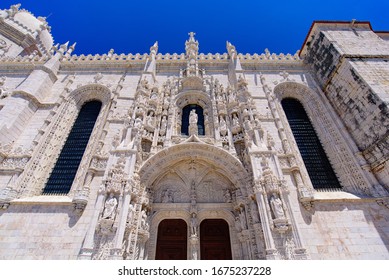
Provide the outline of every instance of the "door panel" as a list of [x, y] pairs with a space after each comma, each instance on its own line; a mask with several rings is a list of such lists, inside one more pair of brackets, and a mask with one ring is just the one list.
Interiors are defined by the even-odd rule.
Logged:
[[185, 221], [181, 219], [167, 219], [162, 221], [161, 221], [158, 227], [158, 232], [156, 254], [155, 260], [187, 260], [187, 225]]
[[200, 227], [200, 242], [201, 260], [231, 260], [232, 258], [230, 242], [229, 228], [227, 222], [221, 219], [208, 219], [201, 222]]

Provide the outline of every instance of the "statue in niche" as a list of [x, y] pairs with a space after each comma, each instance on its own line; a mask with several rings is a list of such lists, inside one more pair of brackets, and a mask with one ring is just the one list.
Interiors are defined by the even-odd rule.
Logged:
[[236, 114], [234, 114], [233, 117], [232, 122], [233, 126], [239, 126], [239, 120]]
[[197, 124], [198, 120], [198, 116], [195, 111], [195, 109], [192, 109], [189, 116], [189, 135], [198, 135], [198, 128]]
[[167, 125], [167, 121], [166, 116], [163, 116], [161, 121], [160, 134], [159, 132], [160, 136], [164, 136], [166, 133]]
[[237, 217], [236, 215], [235, 220], [235, 228], [237, 232], [241, 232], [242, 230], [241, 223], [238, 215]]
[[190, 113], [189, 119], [189, 123], [192, 125], [197, 125], [198, 121], [198, 116], [195, 111], [195, 109], [192, 109]]
[[260, 221], [259, 217], [258, 208], [255, 200], [251, 200], [250, 205], [251, 214], [253, 221], [254, 224], [261, 222]]
[[135, 120], [134, 124], [134, 128], [138, 129], [139, 131], [142, 127], [142, 121], [140, 117], [137, 117]]
[[225, 189], [224, 191], [224, 195], [223, 195], [225, 199], [226, 204], [227, 203], [231, 203], [232, 201], [231, 194], [229, 189]]
[[217, 101], [220, 103], [223, 103], [224, 101], [223, 94], [224, 93], [220, 92], [217, 97]]
[[144, 230], [148, 230], [149, 228], [149, 226], [147, 220], [148, 217], [145, 209], [143, 209], [141, 213], [141, 228]]
[[244, 210], [244, 208], [240, 209], [239, 213], [239, 217], [241, 225], [242, 230], [248, 229], [247, 228], [247, 223], [246, 216]]
[[192, 213], [191, 220], [191, 236], [197, 236], [197, 217], [196, 213]]
[[150, 99], [151, 98], [153, 100], [157, 99], [158, 97], [157, 90], [155, 89], [153, 89], [151, 93]]
[[230, 87], [227, 88], [228, 100], [230, 103], [235, 101], [236, 99], [236, 94], [234, 90]]
[[220, 132], [222, 136], [225, 136], [227, 133], [227, 126], [226, 121], [223, 116], [220, 116]]
[[135, 207], [133, 203], [130, 203], [129, 206], [128, 214], [127, 219], [127, 223], [129, 223], [129, 225], [132, 221], [135, 210]]
[[163, 107], [166, 111], [169, 107], [170, 101], [170, 97], [165, 97], [163, 104]]
[[245, 130], [246, 131], [250, 131], [252, 130], [251, 121], [250, 121], [248, 116], [246, 116], [244, 120], [243, 126]]
[[146, 122], [149, 128], [155, 128], [155, 118], [153, 110], [152, 112], [151, 110], [146, 118]]
[[105, 203], [105, 206], [102, 217], [104, 219], [113, 219], [114, 217], [116, 208], [118, 203], [116, 198], [113, 193], [110, 193], [110, 194]]
[[285, 213], [283, 208], [283, 204], [280, 198], [275, 194], [274, 193], [270, 199], [270, 205], [275, 218], [276, 219], [285, 219]]
[[163, 194], [162, 197], [161, 202], [164, 203], [172, 203], [173, 201], [173, 191], [170, 189], [166, 189]]

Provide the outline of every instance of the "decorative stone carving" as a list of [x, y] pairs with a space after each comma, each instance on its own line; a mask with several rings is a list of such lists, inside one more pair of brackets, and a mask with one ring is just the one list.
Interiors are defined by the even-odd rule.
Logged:
[[0, 77], [0, 99], [3, 99], [9, 96], [11, 94], [8, 92], [8, 88], [5, 85], [6, 77]]
[[145, 209], [143, 209], [141, 213], [141, 221], [140, 225], [142, 230], [148, 231], [149, 229], [148, 217]]
[[170, 189], [169, 188], [165, 190], [162, 195], [161, 202], [164, 203], [173, 203], [174, 201], [174, 192]]
[[226, 121], [224, 117], [224, 116], [221, 115], [220, 118], [220, 133], [222, 136], [226, 136], [227, 134], [227, 126]]
[[7, 44], [7, 42], [1, 39], [0, 40], [0, 58], [5, 56], [5, 55], [8, 51], [10, 49], [10, 45]]
[[198, 229], [197, 217], [196, 213], [192, 213], [191, 215], [190, 228], [190, 232], [191, 236], [198, 236], [198, 231], [197, 227]]
[[155, 118], [154, 113], [153, 111], [150, 111], [146, 118], [146, 120], [145, 127], [148, 131], [153, 132], [155, 128], [156, 122]]
[[224, 192], [224, 198], [226, 203], [231, 203], [232, 201], [231, 193], [229, 189], [225, 189]]
[[167, 127], [167, 121], [166, 116], [163, 116], [161, 122], [160, 130], [159, 132], [160, 136], [164, 136], [166, 135]]
[[250, 210], [253, 223], [256, 224], [260, 222], [258, 210], [257, 204], [255, 200], [253, 199], [251, 200], [250, 201]]
[[115, 215], [115, 211], [117, 207], [118, 201], [117, 203], [117, 198], [115, 197], [113, 193], [110, 193], [108, 198], [106, 200], [103, 213], [102, 215], [102, 219], [114, 219]]
[[198, 127], [197, 125], [198, 121], [198, 117], [195, 111], [195, 109], [191, 110], [189, 118], [189, 134], [192, 135], [198, 135]]
[[285, 213], [284, 211], [282, 202], [280, 198], [275, 194], [273, 194], [270, 199], [270, 203], [273, 215], [274, 215], [275, 219], [285, 219]]

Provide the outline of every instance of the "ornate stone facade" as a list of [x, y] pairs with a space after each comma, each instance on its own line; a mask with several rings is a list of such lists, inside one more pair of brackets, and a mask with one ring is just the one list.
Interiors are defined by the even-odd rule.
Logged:
[[[185, 259], [203, 259], [209, 257], [203, 247], [205, 240], [204, 221], [212, 220], [227, 224], [228, 247], [232, 259], [389, 259], [389, 169], [388, 160], [389, 42], [385, 33], [375, 33], [368, 22], [314, 22], [300, 53], [272, 55], [267, 49], [264, 54], [243, 55], [228, 41], [225, 54], [201, 54], [194, 32], [189, 33], [183, 54], [159, 54], [156, 42], [145, 55], [117, 54], [112, 50], [102, 55], [72, 55], [75, 45], [53, 45], [47, 21], [15, 6], [0, 12], [0, 259], [155, 259], [161, 246], [159, 226], [163, 220], [183, 220], [187, 226], [183, 253]], [[42, 193], [82, 106], [92, 100], [99, 100], [102, 106], [70, 191], [61, 195], [46, 195]], [[295, 98], [303, 105], [340, 184], [342, 189], [315, 189], [281, 103], [284, 98]]]

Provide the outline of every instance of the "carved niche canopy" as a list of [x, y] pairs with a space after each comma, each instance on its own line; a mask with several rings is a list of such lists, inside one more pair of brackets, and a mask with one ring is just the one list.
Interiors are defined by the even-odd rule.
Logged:
[[191, 76], [191, 77], [184, 78], [182, 81], [182, 89], [183, 91], [190, 90], [196, 90], [203, 91], [204, 89], [204, 87], [203, 82], [201, 78], [195, 76]]

